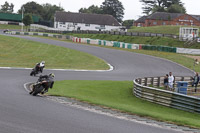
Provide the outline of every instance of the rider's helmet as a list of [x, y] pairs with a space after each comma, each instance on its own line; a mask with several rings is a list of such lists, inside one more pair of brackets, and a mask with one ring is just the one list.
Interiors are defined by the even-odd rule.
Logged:
[[45, 61], [40, 62], [43, 64], [45, 64]]
[[50, 73], [49, 76], [53, 78], [55, 77], [55, 74], [54, 73]]

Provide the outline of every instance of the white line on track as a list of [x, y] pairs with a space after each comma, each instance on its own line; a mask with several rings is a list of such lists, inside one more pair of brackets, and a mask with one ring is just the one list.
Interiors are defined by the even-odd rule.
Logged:
[[[90, 70], [76, 69], [44, 69], [47, 70], [61, 71], [79, 71], [92, 72], [104, 72], [113, 71], [114, 69], [114, 67], [112, 65], [108, 64], [106, 65], [108, 65], [110, 69], [108, 70]], [[30, 70], [33, 68], [24, 68], [10, 67], [0, 67], [0, 69], [15, 69], [22, 70], [27, 69], [25, 70]]]

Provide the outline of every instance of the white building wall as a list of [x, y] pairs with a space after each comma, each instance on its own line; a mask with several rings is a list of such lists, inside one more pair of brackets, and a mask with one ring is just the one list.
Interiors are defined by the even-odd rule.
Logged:
[[111, 31], [113, 29], [118, 29], [122, 26], [113, 26], [105, 25], [89, 24], [90, 25], [82, 23], [78, 23], [64, 22], [66, 23], [60, 22], [54, 22], [54, 28], [56, 28], [60, 30], [72, 31], [75, 30], [86, 30], [99, 31], [101, 28], [101, 31]]

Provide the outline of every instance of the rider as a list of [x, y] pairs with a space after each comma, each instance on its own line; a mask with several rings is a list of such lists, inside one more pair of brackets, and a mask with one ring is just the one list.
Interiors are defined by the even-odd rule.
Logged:
[[43, 71], [44, 66], [45, 68], [45, 61], [42, 61], [40, 64], [40, 68], [41, 74]]
[[36, 70], [41, 72], [42, 74], [43, 70], [44, 66], [45, 68], [45, 61], [41, 61], [41, 62], [36, 64]]
[[[54, 79], [55, 75], [52, 73], [48, 74], [50, 75], [46, 75], [40, 76], [38, 80], [42, 83], [41, 84], [44, 88], [44, 90], [40, 93], [42, 94], [46, 93], [46, 91], [47, 93], [49, 88], [53, 88], [54, 83]], [[28, 94], [32, 94], [34, 90], [33, 90]]]
[[48, 75], [40, 76], [40, 79], [44, 79], [42, 78], [46, 79], [42, 81], [42, 84], [44, 88], [45, 88], [43, 92], [40, 92], [43, 94], [47, 92], [48, 92], [49, 87], [50, 88], [53, 88], [54, 83], [54, 79], [55, 75], [52, 73], [51, 73]]

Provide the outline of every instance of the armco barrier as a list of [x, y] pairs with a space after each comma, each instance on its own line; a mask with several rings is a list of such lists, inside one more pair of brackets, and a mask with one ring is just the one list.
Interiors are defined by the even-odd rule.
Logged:
[[56, 29], [52, 30], [47, 30], [35, 29], [31, 29], [31, 32], [41, 32], [45, 33], [43, 32], [50, 33], [56, 33], [63, 34], [70, 33], [89, 34], [104, 34], [119, 35], [134, 36], [142, 36], [146, 37], [149, 36], [156, 37], [154, 36], [167, 37], [174, 38], [178, 38], [178, 36], [177, 35], [169, 34], [152, 33], [138, 32], [129, 32], [119, 31], [121, 32], [117, 31], [64, 31], [54, 30]]
[[[200, 113], [200, 98], [195, 97], [182, 94], [165, 90], [163, 90], [151, 87], [148, 87], [148, 85], [155, 86], [160, 86], [164, 85], [162, 84], [164, 77], [150, 77], [148, 78], [140, 78], [136, 79], [132, 82], [134, 82], [133, 92], [136, 97], [141, 98], [148, 101], [158, 104], [173, 108], [174, 108], [190, 112]], [[190, 85], [191, 83], [191, 77], [175, 77], [175, 80], [178, 81], [188, 81]]]

